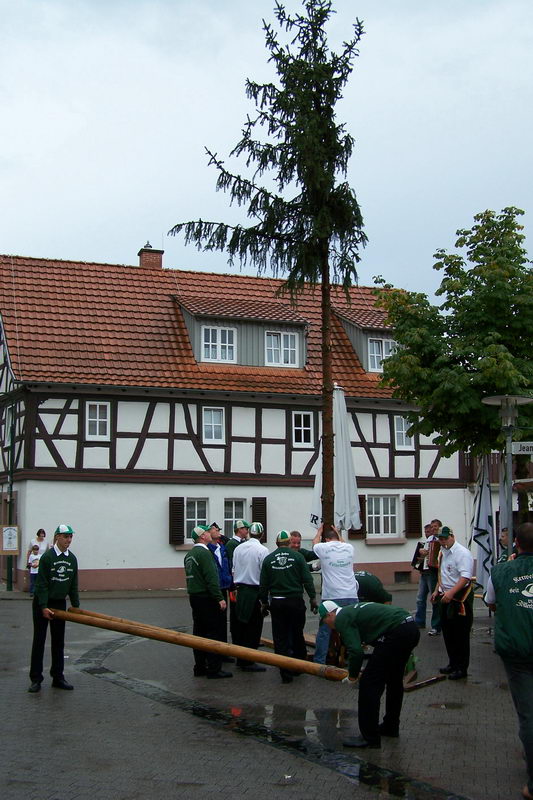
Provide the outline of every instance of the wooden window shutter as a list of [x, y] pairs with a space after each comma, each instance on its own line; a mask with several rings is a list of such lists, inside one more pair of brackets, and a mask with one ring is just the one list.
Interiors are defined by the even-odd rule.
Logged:
[[423, 534], [422, 527], [421, 504], [421, 495], [405, 495], [404, 501], [405, 505], [405, 532], [406, 538], [420, 539]]
[[361, 540], [366, 538], [367, 533], [366, 526], [366, 495], [359, 495], [360, 513], [361, 524], [361, 528], [357, 530], [352, 529], [348, 531], [348, 539], [357, 539]]
[[185, 540], [184, 519], [184, 510], [185, 506], [183, 497], [169, 497], [169, 544], [174, 545], [183, 545]]
[[252, 522], [260, 522], [264, 528], [264, 533], [260, 540], [263, 544], [267, 539], [267, 497], [254, 497], [252, 500]]

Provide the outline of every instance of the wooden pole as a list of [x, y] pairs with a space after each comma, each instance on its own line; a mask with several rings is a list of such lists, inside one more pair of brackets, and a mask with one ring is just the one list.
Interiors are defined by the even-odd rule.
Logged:
[[233, 657], [244, 660], [268, 664], [276, 667], [317, 676], [333, 681], [340, 681], [348, 675], [347, 671], [333, 666], [316, 663], [217, 641], [146, 624], [70, 607], [68, 611], [54, 609], [54, 616], [64, 620], [161, 641]]

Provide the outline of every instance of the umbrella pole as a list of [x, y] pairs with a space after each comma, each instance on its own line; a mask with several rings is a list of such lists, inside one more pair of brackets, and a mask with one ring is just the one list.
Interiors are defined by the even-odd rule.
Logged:
[[316, 663], [217, 641], [146, 624], [95, 613], [80, 609], [71, 609], [67, 611], [54, 609], [54, 616], [64, 620], [138, 636], [228, 656], [233, 656], [239, 659], [262, 663], [285, 669], [308, 674], [338, 682], [347, 676], [347, 671], [336, 667]]

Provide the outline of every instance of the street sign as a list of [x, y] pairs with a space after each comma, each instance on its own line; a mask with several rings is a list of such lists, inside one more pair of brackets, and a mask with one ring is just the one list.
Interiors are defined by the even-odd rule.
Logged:
[[533, 455], [533, 442], [519, 441], [521, 442], [512, 442], [512, 454], [529, 455]]

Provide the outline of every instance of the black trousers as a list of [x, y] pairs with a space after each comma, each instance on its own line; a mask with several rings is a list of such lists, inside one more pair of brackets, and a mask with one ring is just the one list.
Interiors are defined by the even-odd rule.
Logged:
[[[51, 665], [50, 674], [53, 679], [59, 680], [64, 678], [64, 647], [65, 621], [58, 619], [49, 620], [43, 616], [41, 608], [35, 597], [32, 604], [33, 626], [33, 639], [31, 655], [30, 674], [31, 682], [39, 683], [43, 682], [43, 668], [44, 652], [48, 627], [50, 625], [51, 647]], [[51, 600], [47, 603], [49, 608], [54, 609], [66, 610], [66, 599], [62, 600]]]
[[406, 664], [412, 651], [419, 642], [420, 634], [415, 621], [400, 624], [382, 636], [375, 644], [373, 653], [369, 660], [360, 680], [358, 703], [358, 716], [361, 735], [369, 741], [380, 740], [379, 725], [380, 700], [386, 689], [385, 712], [383, 723], [389, 730], [395, 732], [399, 727], [404, 690], [403, 681]]
[[465, 615], [461, 617], [458, 612], [459, 604], [453, 601], [449, 603], [443, 603], [439, 601], [442, 632], [446, 649], [448, 654], [449, 666], [454, 670], [467, 672], [469, 664], [470, 652], [470, 633], [473, 621], [473, 591], [464, 603]]
[[[192, 611], [193, 623], [193, 634], [202, 637], [219, 640], [222, 612], [218, 601], [211, 597], [190, 594], [189, 599]], [[216, 673], [221, 669], [222, 661], [220, 655], [200, 650], [194, 649], [195, 673], [199, 674]]]
[[[307, 659], [307, 651], [304, 636], [304, 630], [306, 614], [305, 602], [302, 597], [271, 599], [270, 610], [272, 621], [272, 629], [275, 653], [305, 660]], [[291, 670], [279, 669], [282, 677], [292, 675]]]

